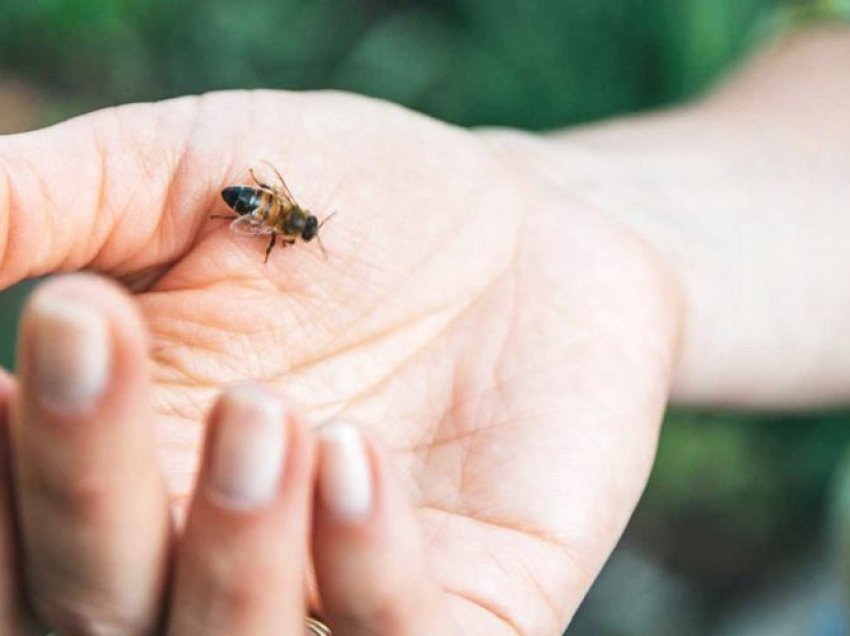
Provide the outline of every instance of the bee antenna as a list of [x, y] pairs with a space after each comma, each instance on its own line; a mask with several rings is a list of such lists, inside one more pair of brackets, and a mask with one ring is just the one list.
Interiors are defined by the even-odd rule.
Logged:
[[320, 223], [317, 229], [317, 231], [331, 218], [335, 215], [336, 215], [338, 211], [334, 211], [323, 219]]
[[325, 260], [327, 260], [328, 256], [327, 251], [322, 242], [319, 236], [317, 234], [316, 239]]
[[327, 252], [321, 240], [320, 232], [319, 231], [324, 224], [338, 212], [334, 211], [323, 219], [318, 226], [316, 233], [317, 242], [322, 252], [325, 259], [327, 259]]

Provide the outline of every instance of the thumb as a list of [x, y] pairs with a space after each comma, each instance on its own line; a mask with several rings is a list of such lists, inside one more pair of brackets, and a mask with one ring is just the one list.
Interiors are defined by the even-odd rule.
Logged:
[[[166, 263], [188, 245], [196, 228], [187, 215], [199, 204], [209, 202], [215, 191], [190, 180], [193, 131], [198, 120], [199, 98], [184, 98], [153, 104], [140, 104], [102, 110], [42, 130], [0, 137], [0, 290], [25, 278], [53, 272], [90, 268], [119, 275]], [[195, 224], [202, 220], [194, 213]]]

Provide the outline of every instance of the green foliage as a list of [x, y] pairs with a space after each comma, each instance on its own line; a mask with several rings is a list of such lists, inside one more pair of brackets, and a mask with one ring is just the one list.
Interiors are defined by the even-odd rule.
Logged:
[[790, 533], [811, 522], [810, 515], [822, 505], [827, 493], [827, 484], [850, 442], [850, 414], [841, 412], [792, 415], [750, 415], [675, 411], [668, 416], [649, 488], [642, 504], [642, 513], [650, 516], [697, 515], [712, 517], [712, 525], [757, 537], [765, 537], [779, 528]]
[[735, 60], [747, 53], [754, 42], [758, 27], [773, 14], [772, 9], [778, 8], [780, 4], [769, 0], [739, 0], [735, 2], [719, 2], [715, 0], [693, 0], [689, 2], [664, 3], [662, 36], [666, 41], [666, 49], [675, 54], [664, 57], [666, 75], [669, 82], [670, 96], [676, 98], [688, 95], [705, 87]]
[[[829, 516], [826, 512], [836, 470], [850, 445], [850, 413], [843, 412], [791, 415], [749, 415], [714, 412], [677, 411], [668, 415], [650, 482], [631, 526], [631, 535], [663, 561], [699, 584], [704, 598], [721, 598], [728, 593], [735, 597], [741, 581], [758, 581], [778, 563], [789, 562], [815, 542], [822, 541]], [[848, 527], [848, 507], [834, 504], [841, 528]], [[850, 493], [850, 480], [843, 487]]]
[[0, 5], [0, 66], [40, 82], [58, 94], [80, 100], [78, 108], [229, 88], [274, 87], [295, 89], [336, 87], [387, 98], [464, 125], [497, 124], [533, 128], [552, 127], [645, 108], [685, 97], [702, 88], [750, 48], [759, 35], [815, 16], [849, 14], [848, 0], [601, 0], [593, 2], [490, 0], [371, 1], [357, 0], [242, 0], [239, 4], [222, 0], [123, 0], [7, 0]]
[[6, 369], [13, 368], [15, 353], [15, 340], [14, 335], [17, 330], [19, 311], [25, 296], [31, 286], [27, 284], [22, 284], [0, 293], [0, 366]]

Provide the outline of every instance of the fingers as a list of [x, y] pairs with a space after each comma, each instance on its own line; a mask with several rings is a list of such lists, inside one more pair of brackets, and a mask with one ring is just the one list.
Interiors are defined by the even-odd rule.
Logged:
[[324, 614], [335, 636], [398, 636], [458, 633], [444, 604], [444, 596], [427, 569], [424, 550], [413, 511], [390, 472], [386, 457], [352, 425], [336, 423], [324, 426], [319, 433], [319, 467], [313, 540], [314, 558]]
[[278, 397], [258, 388], [246, 387], [227, 391], [214, 410], [208, 430], [203, 464], [180, 550], [169, 631], [169, 636], [229, 636], [237, 633], [258, 636], [301, 635], [304, 631], [306, 549], [309, 523], [315, 449], [311, 434]]
[[81, 274], [43, 283], [28, 303], [23, 314], [19, 350], [19, 397], [13, 414], [12, 441], [15, 463], [15, 484], [29, 598], [38, 616], [58, 633], [95, 633], [148, 634], [154, 631], [166, 572], [170, 524], [166, 495], [160, 476], [155, 449], [144, 328], [128, 298], [111, 284]]
[[[209, 203], [212, 192], [208, 182], [225, 153], [212, 151], [204, 155], [209, 164], [202, 180], [181, 181], [182, 166], [186, 164], [190, 136], [198, 117], [197, 99], [187, 98], [155, 104], [125, 106], [92, 113], [40, 131], [0, 137], [0, 289], [26, 278], [58, 270], [73, 270], [88, 266], [117, 273], [161, 264], [181, 251], [196, 230], [192, 216], [201, 221], [195, 210], [202, 202]], [[169, 210], [185, 217], [181, 220], [169, 219], [169, 232], [161, 233], [162, 216]]]
[[7, 634], [19, 633], [17, 622], [19, 618], [20, 599], [12, 509], [11, 494], [11, 468], [8, 444], [8, 407], [13, 391], [13, 382], [6, 372], [0, 369], [0, 633]]

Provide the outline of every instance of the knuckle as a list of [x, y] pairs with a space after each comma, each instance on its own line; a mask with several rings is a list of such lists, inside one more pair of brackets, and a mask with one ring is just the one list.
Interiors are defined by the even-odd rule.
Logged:
[[132, 619], [113, 605], [108, 603], [87, 598], [82, 598], [39, 592], [31, 595], [31, 606], [35, 615], [56, 633], [65, 636], [133, 636], [151, 633], [149, 628]]
[[116, 514], [115, 500], [110, 488], [106, 484], [83, 479], [78, 476], [62, 480], [46, 479], [37, 481], [30, 490], [40, 502], [44, 510], [60, 518], [82, 520], [88, 523], [105, 521]]
[[404, 595], [386, 593], [366, 598], [350, 599], [350, 604], [335, 613], [335, 617], [344, 624], [353, 625], [389, 633], [400, 633], [408, 623], [407, 617], [415, 615], [408, 611], [408, 602]]
[[204, 608], [204, 621], [219, 624], [238, 624], [253, 617], [265, 615], [269, 610], [270, 604], [278, 608], [288, 603], [285, 590], [297, 589], [301, 574], [300, 569], [293, 570], [288, 577], [283, 571], [287, 568], [271, 559], [266, 563], [258, 563], [253, 559], [243, 562], [229, 554], [215, 554], [205, 553], [194, 556], [183, 564], [183, 571], [186, 575], [186, 589], [191, 601], [187, 606]]
[[254, 578], [250, 577], [231, 576], [229, 567], [213, 567], [206, 569], [204, 577], [207, 581], [206, 592], [209, 596], [209, 602], [212, 607], [216, 608], [221, 615], [241, 615], [250, 613], [256, 602], [256, 592], [253, 584]]

